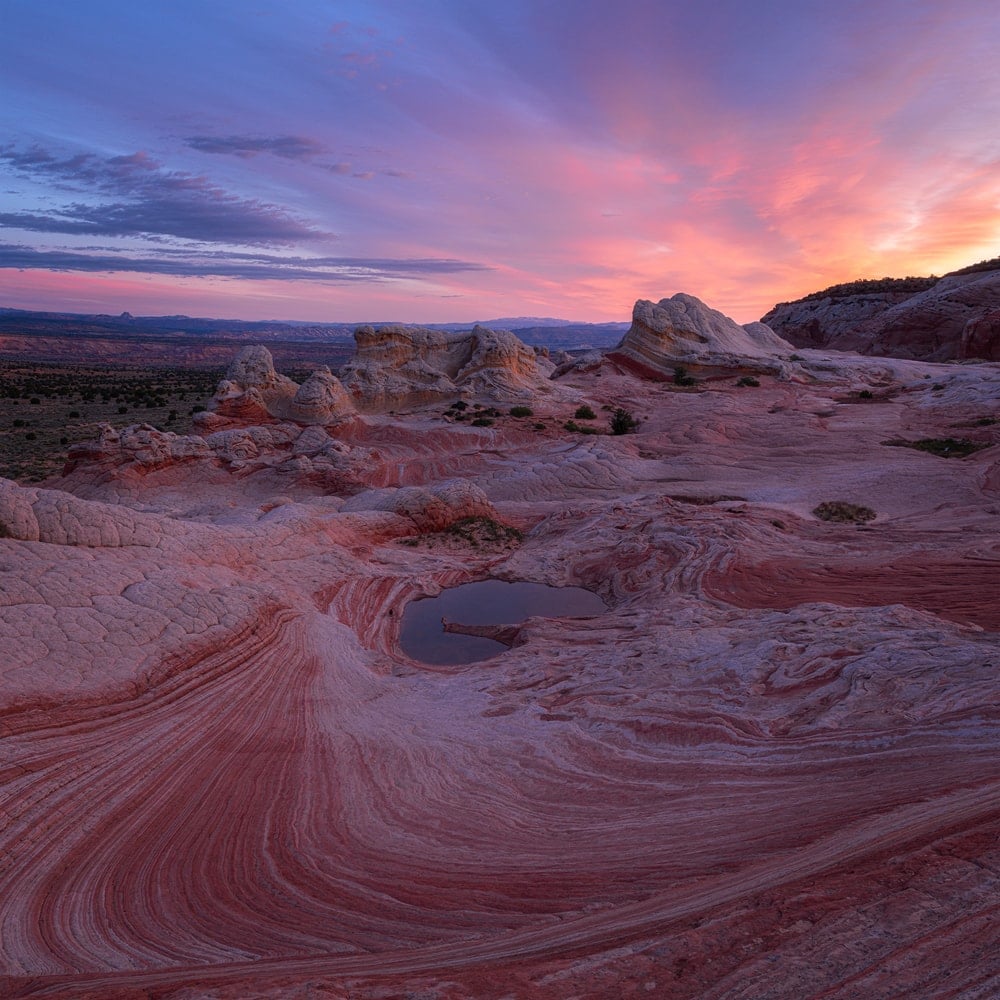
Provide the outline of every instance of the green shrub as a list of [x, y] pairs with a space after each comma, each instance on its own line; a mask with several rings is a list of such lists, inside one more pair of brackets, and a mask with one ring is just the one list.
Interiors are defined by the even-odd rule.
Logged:
[[81, 415], [79, 411], [75, 410], [71, 410], [68, 415], [69, 419], [79, 419]]
[[595, 412], [588, 405], [584, 405], [577, 408], [574, 415], [575, 419], [592, 420], [596, 418]]
[[685, 368], [681, 366], [674, 367], [674, 375], [673, 380], [676, 385], [681, 386], [692, 386], [696, 384], [696, 380], [688, 374]]
[[874, 398], [871, 391], [866, 389], [859, 392], [859, 398], [869, 400]]
[[893, 439], [882, 442], [884, 446], [897, 447], [905, 447], [926, 452], [941, 457], [964, 457], [990, 446], [985, 443], [975, 442], [965, 439], [944, 438], [946, 439], [923, 439], [917, 440]]
[[610, 419], [610, 426], [611, 430], [614, 435], [623, 435], [628, 433], [633, 430], [638, 426], [638, 422], [631, 413], [623, 408], [616, 408]]
[[529, 417], [533, 415], [533, 411], [530, 407], [522, 405], [518, 405], [510, 408], [509, 412], [512, 417], [521, 418]]
[[578, 432], [581, 428], [574, 421], [570, 420], [563, 425], [564, 429], [570, 432]]
[[478, 427], [485, 427], [490, 426], [494, 423], [492, 419], [485, 417], [478, 417], [471, 421], [471, 426]]
[[819, 519], [832, 522], [851, 523], [861, 524], [873, 520], [878, 515], [870, 508], [839, 500], [837, 501], [827, 501], [820, 504], [811, 512]]
[[759, 387], [760, 383], [758, 379], [752, 376], [747, 375], [742, 377], [737, 380], [736, 385], [738, 387]]

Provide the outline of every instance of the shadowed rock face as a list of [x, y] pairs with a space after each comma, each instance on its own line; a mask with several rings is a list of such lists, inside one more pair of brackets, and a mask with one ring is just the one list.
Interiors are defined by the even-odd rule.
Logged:
[[914, 293], [892, 291], [811, 298], [780, 304], [762, 319], [794, 345], [855, 351], [866, 354], [940, 361], [959, 359], [1000, 360], [1000, 269], [942, 278], [926, 290]]
[[774, 374], [784, 371], [783, 360], [795, 350], [761, 322], [744, 327], [690, 295], [679, 293], [658, 303], [645, 300], [636, 301], [631, 327], [613, 354], [631, 359], [662, 373], [672, 372], [676, 366], [735, 369]]
[[[429, 997], [600, 997], [729, 998], [998, 996], [1000, 855], [1000, 614], [998, 610], [1000, 479], [1000, 365], [950, 366], [809, 352], [785, 379], [761, 373], [756, 389], [719, 376], [684, 394], [605, 362], [570, 369], [531, 403], [545, 432], [508, 417], [480, 430], [422, 410], [313, 425], [267, 412], [268, 401], [299, 398], [257, 365], [229, 381], [264, 401], [263, 416], [208, 418], [199, 437], [133, 427], [78, 451], [66, 476], [36, 488], [0, 481], [0, 994], [12, 998]], [[610, 609], [590, 619], [531, 618], [508, 635], [512, 649], [485, 664], [425, 667], [399, 651], [399, 624], [408, 601], [485, 577], [590, 588]], [[700, 323], [673, 338], [653, 315], [646, 367], [689, 345], [704, 356], [771, 358], [767, 332]], [[637, 434], [583, 436], [562, 430], [566, 397], [642, 415]], [[439, 376], [515, 370], [521, 353], [481, 336], [482, 369], [441, 347]], [[943, 458], [883, 441], [961, 436], [986, 446], [964, 458]], [[821, 521], [812, 511], [834, 500], [871, 507], [878, 516], [864, 527]], [[468, 518], [490, 519], [524, 533], [471, 536], [453, 530]], [[340, 394], [321, 371], [302, 405], [335, 406]]]

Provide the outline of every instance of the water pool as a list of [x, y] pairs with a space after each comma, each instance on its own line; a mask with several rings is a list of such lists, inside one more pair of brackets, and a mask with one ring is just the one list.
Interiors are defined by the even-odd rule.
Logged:
[[592, 592], [578, 587], [557, 588], [538, 583], [485, 580], [444, 590], [437, 597], [414, 600], [407, 605], [402, 616], [400, 642], [403, 652], [413, 659], [432, 664], [462, 664], [486, 659], [504, 651], [508, 646], [489, 638], [444, 632], [442, 618], [468, 625], [515, 624], [533, 616], [552, 617], [585, 617], [602, 614], [608, 609], [602, 599]]

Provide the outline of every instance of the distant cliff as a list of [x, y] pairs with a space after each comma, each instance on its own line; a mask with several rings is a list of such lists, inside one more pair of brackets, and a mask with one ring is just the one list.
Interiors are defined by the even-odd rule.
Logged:
[[798, 300], [777, 305], [761, 320], [795, 346], [854, 351], [864, 354], [940, 361], [960, 359], [1000, 360], [1000, 257], [950, 273], [943, 277], [916, 277], [863, 280], [831, 287]]

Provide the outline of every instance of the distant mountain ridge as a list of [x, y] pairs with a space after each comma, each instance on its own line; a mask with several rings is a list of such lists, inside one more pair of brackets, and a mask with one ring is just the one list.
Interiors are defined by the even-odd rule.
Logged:
[[760, 320], [796, 346], [855, 351], [864, 354], [937, 361], [960, 360], [1000, 361], [1000, 258], [992, 258], [942, 276], [867, 279], [831, 286], [795, 301], [778, 304]]
[[[128, 314], [79, 314], [0, 307], [0, 357], [28, 359], [35, 361], [90, 361], [113, 364], [137, 360], [167, 364], [225, 364], [238, 344], [266, 343], [283, 364], [333, 363], [353, 354], [355, 329], [362, 326], [407, 325], [452, 332], [470, 331], [476, 324], [311, 323], [300, 321], [253, 321], [183, 316], [136, 317]], [[584, 323], [546, 318], [510, 318], [485, 321], [479, 324], [496, 330], [508, 329], [527, 345], [555, 350], [581, 350], [616, 346], [629, 326], [625, 323]]]
[[137, 317], [127, 312], [118, 315], [104, 314], [81, 314], [0, 307], [0, 332], [54, 336], [93, 335], [133, 337], [144, 334], [162, 337], [201, 337], [273, 340], [309, 340], [352, 339], [356, 327], [402, 325], [449, 331], [471, 330], [476, 325], [513, 331], [524, 341], [542, 346], [562, 346], [580, 341], [579, 346], [599, 346], [617, 343], [629, 323], [590, 323], [550, 318], [523, 317], [482, 320], [468, 323], [408, 324], [390, 320], [378, 322], [318, 323], [304, 321], [220, 319], [180, 315]]

